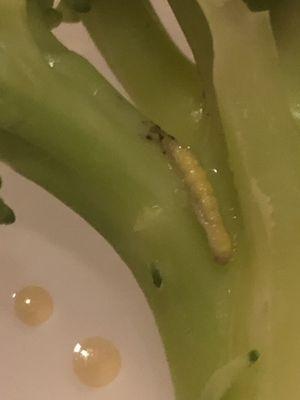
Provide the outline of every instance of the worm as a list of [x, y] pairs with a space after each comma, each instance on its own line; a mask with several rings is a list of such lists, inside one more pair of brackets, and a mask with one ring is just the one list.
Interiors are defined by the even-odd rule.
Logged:
[[156, 125], [150, 128], [149, 139], [157, 140], [161, 145], [164, 154], [166, 154], [182, 176], [186, 187], [189, 191], [194, 211], [199, 222], [205, 231], [207, 236], [208, 242], [216, 262], [221, 264], [225, 264], [231, 259], [233, 250], [231, 238], [224, 225], [222, 217], [219, 208], [218, 202], [215, 196], [213, 188], [209, 180], [206, 172], [197, 160], [190, 149], [180, 145], [173, 136], [167, 134]]

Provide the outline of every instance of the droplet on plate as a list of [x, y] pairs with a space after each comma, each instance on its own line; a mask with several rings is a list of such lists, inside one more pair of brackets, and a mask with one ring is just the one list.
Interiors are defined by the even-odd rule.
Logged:
[[81, 382], [86, 385], [92, 387], [100, 387], [110, 384], [117, 376], [121, 368], [121, 357], [119, 352], [115, 346], [109, 341], [100, 337], [92, 337], [83, 340], [75, 345], [73, 352], [73, 368], [75, 373]]
[[37, 286], [27, 286], [18, 292], [13, 294], [15, 314], [21, 321], [27, 325], [32, 326], [36, 326], [41, 324], [47, 321], [51, 316], [53, 312], [53, 301], [51, 296], [44, 288]]

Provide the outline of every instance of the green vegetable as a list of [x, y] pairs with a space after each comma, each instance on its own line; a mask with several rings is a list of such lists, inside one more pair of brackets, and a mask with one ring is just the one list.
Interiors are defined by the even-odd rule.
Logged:
[[[298, 24], [288, 24], [288, 17], [298, 11], [296, 0], [286, 0], [284, 8], [274, 2], [249, 8], [243, 0], [168, 0], [194, 54], [195, 64], [185, 59], [174, 46], [147, 0], [76, 1], [65, 0], [57, 7], [64, 20], [82, 19], [94, 40], [135, 103], [135, 107], [122, 98], [86, 60], [65, 48], [48, 30], [62, 18], [50, 0], [2, 0], [0, 7], [0, 158], [20, 173], [48, 190], [79, 214], [111, 243], [130, 268], [144, 292], [153, 311], [164, 343], [174, 383], [177, 400], [279, 400], [299, 397], [298, 361], [300, 357], [299, 273], [300, 249], [298, 242], [300, 231], [300, 139], [294, 109], [298, 103], [297, 46]], [[221, 223], [234, 245], [234, 254], [225, 266], [214, 261], [217, 251], [210, 243], [216, 243], [214, 235]], [[0, 201], [0, 222], [9, 223], [14, 221], [12, 211]], [[269, 11], [255, 12], [262, 7], [271, 9], [271, 28]]]
[[[15, 217], [14, 213], [11, 208], [7, 206], [5, 202], [0, 198], [0, 224], [8, 225], [14, 223], [16, 218]], [[0, 188], [2, 185], [2, 181], [0, 177]]]
[[289, 102], [292, 115], [299, 128], [300, 124], [300, 76], [299, 72], [300, 64], [300, 26], [298, 20], [300, 12], [300, 4], [297, 0], [289, 1], [273, 1], [273, 2], [270, 8], [270, 14], [271, 22], [280, 58], [282, 76]]
[[76, 12], [81, 13], [85, 13], [89, 11], [90, 11], [91, 7], [90, 0], [65, 0], [66, 4], [72, 9]]
[[57, 5], [57, 9], [62, 15], [62, 17], [63, 21], [71, 23], [79, 22], [80, 20], [80, 14], [77, 13], [74, 9], [75, 8], [70, 7], [66, 0], [61, 0], [58, 6]]
[[244, 0], [251, 10], [256, 11], [264, 11], [269, 9], [272, 2], [273, 3], [279, 1], [277, 0]]

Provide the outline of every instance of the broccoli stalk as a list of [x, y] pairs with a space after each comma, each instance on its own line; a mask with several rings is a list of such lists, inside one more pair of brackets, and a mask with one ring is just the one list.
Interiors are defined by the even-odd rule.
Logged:
[[[190, 62], [183, 56], [172, 42], [148, 0], [134, 0], [127, 2], [120, 0], [113, 0], [106, 2], [101, 0], [94, 3], [90, 12], [82, 15], [82, 20], [96, 45], [101, 51], [113, 71], [130, 95], [136, 105], [148, 118], [152, 120], [165, 130], [175, 136], [179, 143], [190, 147], [207, 172], [218, 198], [223, 217], [226, 221], [226, 225], [234, 231], [240, 229], [235, 222], [239, 217], [239, 211], [232, 176], [228, 163], [228, 157], [223, 128], [221, 123], [212, 80], [213, 53], [211, 35], [205, 18], [200, 19], [200, 29], [205, 37], [201, 38], [203, 66], [199, 75], [199, 68]], [[200, 8], [196, 2], [196, 11]], [[183, 8], [187, 8], [185, 2]]]
[[270, 15], [272, 27], [274, 34], [280, 59], [281, 69], [284, 85], [289, 101], [291, 114], [299, 128], [300, 126], [300, 76], [299, 72], [300, 64], [300, 28], [298, 19], [300, 12], [300, 4], [297, 0], [281, 1], [283, 2], [273, 0], [270, 6]]
[[[291, 116], [280, 74], [280, 64], [268, 12], [256, 13], [250, 11], [242, 1], [236, 0], [224, 3], [223, 7], [213, 6], [211, 2], [206, 0], [199, 0], [209, 21], [213, 36], [216, 55], [215, 68], [215, 79], [221, 112], [226, 134], [229, 153], [244, 221], [251, 266], [247, 270], [243, 268], [237, 299], [240, 305], [240, 313], [246, 317], [236, 320], [235, 328], [241, 340], [244, 331], [245, 347], [255, 339], [259, 348], [264, 349], [261, 362], [260, 375], [255, 386], [260, 399], [282, 399], [287, 397], [296, 398], [300, 392], [300, 386], [298, 378], [299, 336], [300, 318], [295, 310], [300, 299], [297, 279], [298, 273], [297, 268], [300, 252], [298, 243], [300, 216], [296, 208], [300, 200], [300, 187], [299, 134]], [[241, 388], [237, 384], [232, 391], [232, 399], [241, 399]], [[277, 353], [279, 348], [284, 349], [284, 354]]]
[[90, 12], [82, 16], [82, 20], [95, 43], [105, 57], [115, 74], [139, 109], [146, 115], [160, 125], [163, 129], [172, 131], [174, 135], [182, 135], [182, 141], [187, 141], [188, 144], [199, 131], [199, 121], [205, 131], [207, 129], [205, 123], [201, 124], [204, 111], [204, 100], [202, 92], [199, 88], [202, 84], [198, 76], [194, 65], [183, 56], [168, 36], [148, 0], [133, 0], [129, 2], [118, 0], [113, 0], [109, 2], [101, 1], [95, 2]]
[[[300, 223], [297, 209], [300, 199], [299, 138], [281, 84], [274, 40], [267, 13], [252, 13], [241, 0], [200, 0], [204, 14], [195, 0], [169, 0], [194, 54], [196, 66], [192, 65], [179, 54], [166, 36], [146, 0], [123, 3], [119, 0], [105, 1], [65, 0], [63, 6], [80, 15], [99, 47], [104, 46], [106, 56], [144, 116], [118, 94], [88, 62], [59, 43], [47, 28], [53, 24], [52, 0], [2, 0], [0, 6], [0, 158], [21, 174], [42, 186], [79, 214], [110, 242], [128, 265], [144, 292], [155, 316], [164, 344], [174, 383], [177, 400], [236, 400], [297, 398], [300, 392], [297, 376], [300, 342], [297, 330], [300, 324], [297, 308], [299, 296], [297, 273], [300, 250], [297, 244]], [[203, 191], [202, 206], [196, 205], [200, 220], [218, 204], [226, 228], [235, 245], [235, 254], [226, 266], [218, 265], [214, 260], [204, 229], [197, 221], [193, 202]], [[203, 106], [204, 117], [197, 120], [192, 112]], [[152, 35], [159, 41], [143, 52]], [[142, 69], [134, 59], [144, 57], [148, 60]], [[127, 26], [126, 31], [116, 29], [121, 21]], [[213, 39], [216, 58], [213, 78]], [[213, 230], [215, 221], [207, 222]], [[257, 365], [260, 352], [263, 360]], [[183, 150], [181, 144], [192, 146]]]
[[[231, 357], [227, 334], [230, 325], [231, 303], [228, 293], [231, 274], [214, 262], [204, 231], [196, 220], [184, 185], [175, 171], [170, 169], [168, 160], [159, 147], [145, 139], [152, 124], [120, 97], [87, 62], [58, 43], [47, 29], [43, 12], [34, 0], [2, 0], [0, 10], [0, 35], [2, 43], [0, 61], [1, 112], [0, 157], [18, 172], [47, 189], [84, 218], [111, 243], [128, 265], [142, 288], [152, 308], [163, 339], [174, 380], [178, 399], [197, 399], [208, 379], [219, 366], [227, 363]], [[233, 237], [236, 233], [236, 224], [232, 223], [228, 228]], [[232, 219], [228, 210], [227, 220]]]

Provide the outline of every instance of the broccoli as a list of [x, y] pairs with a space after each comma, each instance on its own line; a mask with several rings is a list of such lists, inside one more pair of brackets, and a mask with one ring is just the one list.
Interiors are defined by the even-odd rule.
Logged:
[[[300, 300], [298, 277], [300, 218], [298, 207], [300, 203], [299, 68], [299, 28], [297, 23], [300, 10], [297, 0], [276, 1], [210, 0], [168, 0], [193, 53], [194, 62], [187, 60], [172, 42], [148, 0], [63, 0], [55, 7], [52, 0], [2, 0], [0, 6], [0, 159], [24, 176], [40, 185], [78, 213], [112, 244], [134, 274], [152, 309], [164, 344], [173, 379], [177, 400], [237, 400], [297, 398], [300, 394], [297, 363], [300, 356], [300, 318], [297, 307]], [[63, 46], [50, 31], [62, 21], [81, 21], [130, 96], [134, 105], [121, 96], [88, 61]], [[14, 223], [14, 212], [0, 200], [0, 224]]]

